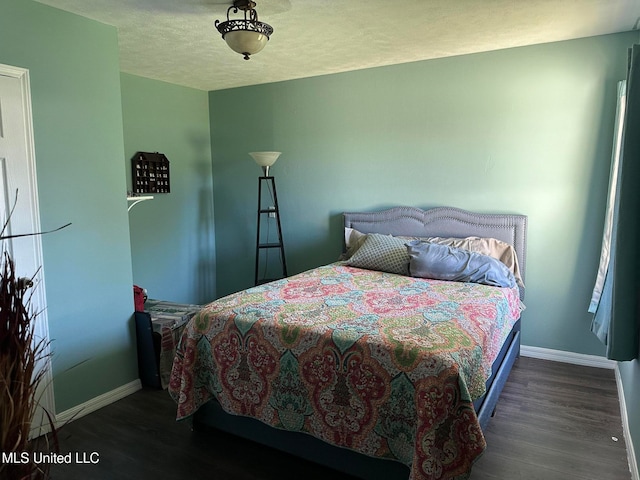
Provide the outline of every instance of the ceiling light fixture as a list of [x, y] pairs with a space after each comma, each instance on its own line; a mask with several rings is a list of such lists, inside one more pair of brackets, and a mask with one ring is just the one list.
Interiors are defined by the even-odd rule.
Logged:
[[[250, 56], [261, 51], [268, 41], [270, 36], [273, 32], [273, 28], [268, 24], [258, 21], [257, 13], [255, 9], [256, 3], [250, 0], [234, 0], [233, 5], [227, 9], [227, 21], [222, 22], [215, 20], [215, 26], [231, 49], [243, 55], [245, 60], [249, 60]], [[244, 19], [235, 19], [231, 20], [229, 17], [231, 11], [236, 14], [240, 9], [244, 12]]]

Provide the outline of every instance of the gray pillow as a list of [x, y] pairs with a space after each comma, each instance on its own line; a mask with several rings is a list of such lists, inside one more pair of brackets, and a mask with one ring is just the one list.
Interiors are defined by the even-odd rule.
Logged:
[[409, 267], [410, 275], [414, 277], [453, 281], [478, 283], [492, 286], [505, 287], [512, 287], [516, 285], [515, 277], [508, 267], [501, 262], [489, 256], [450, 246], [420, 241], [413, 241], [405, 244], [410, 258]]
[[392, 273], [403, 275], [409, 275], [409, 256], [406, 245], [406, 241], [390, 235], [372, 234], [368, 234], [362, 245], [351, 257], [346, 263], [351, 266], [355, 267]]

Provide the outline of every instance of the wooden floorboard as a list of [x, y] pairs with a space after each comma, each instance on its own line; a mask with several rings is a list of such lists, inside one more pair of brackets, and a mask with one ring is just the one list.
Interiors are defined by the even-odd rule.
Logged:
[[488, 446], [483, 456], [476, 462], [471, 479], [557, 480], [629, 480], [631, 476], [628, 465], [614, 371], [573, 365], [521, 357], [517, 362], [499, 400], [496, 412], [485, 432]]
[[[485, 432], [488, 448], [475, 464], [470, 480], [630, 480], [615, 380], [614, 371], [522, 357], [517, 361], [501, 396], [495, 414]], [[175, 422], [175, 406], [166, 391], [144, 389], [128, 397], [68, 424], [60, 430], [61, 453], [71, 452], [89, 455], [95, 451], [99, 457], [98, 464], [62, 464], [52, 466], [51, 477], [56, 480], [95, 479], [141, 480], [174, 479], [257, 480], [318, 479], [347, 480], [351, 477], [259, 445], [219, 432], [193, 432], [189, 422]]]

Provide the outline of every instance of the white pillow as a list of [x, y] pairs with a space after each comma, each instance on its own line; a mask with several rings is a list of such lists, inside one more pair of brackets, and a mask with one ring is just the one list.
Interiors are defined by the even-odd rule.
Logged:
[[344, 261], [348, 259], [362, 246], [367, 236], [368, 235], [348, 227], [345, 227], [344, 231], [345, 239], [345, 243], [346, 251], [343, 257]]

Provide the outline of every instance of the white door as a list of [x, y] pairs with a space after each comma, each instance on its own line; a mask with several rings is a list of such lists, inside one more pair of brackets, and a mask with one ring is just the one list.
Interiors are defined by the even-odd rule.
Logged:
[[[40, 225], [32, 125], [30, 88], [28, 70], [0, 64], [0, 218], [3, 225], [15, 203], [15, 208], [10, 218], [10, 223], [4, 233], [14, 235], [40, 232]], [[14, 259], [17, 277], [31, 278], [35, 276], [31, 294], [31, 310], [38, 313], [35, 319], [34, 331], [35, 341], [45, 339], [47, 358], [49, 353], [48, 342], [48, 327], [41, 239], [37, 236], [26, 236], [3, 241], [0, 245], [0, 251], [7, 250]], [[40, 405], [32, 423], [32, 436], [36, 436], [49, 430], [47, 418], [42, 409], [46, 409], [55, 419], [52, 377], [49, 363], [44, 361], [37, 367], [45, 370], [37, 395]]]

